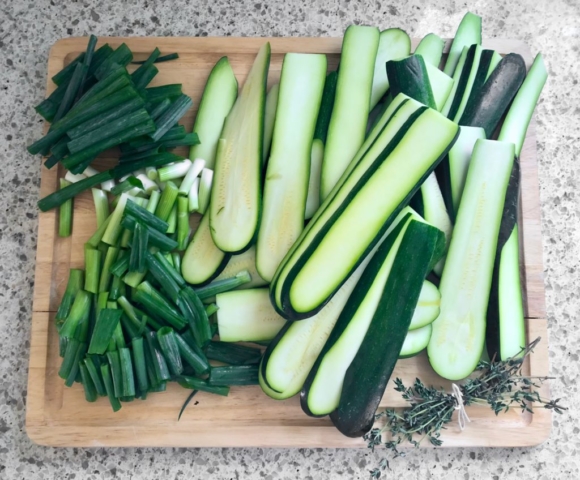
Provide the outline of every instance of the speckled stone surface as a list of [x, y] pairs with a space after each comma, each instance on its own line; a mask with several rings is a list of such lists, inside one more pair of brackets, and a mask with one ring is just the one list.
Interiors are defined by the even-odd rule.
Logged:
[[364, 479], [379, 457], [364, 450], [164, 449], [58, 449], [35, 446], [28, 440], [24, 428], [26, 390], [37, 224], [36, 202], [38, 195], [40, 160], [27, 154], [25, 146], [40, 135], [42, 122], [31, 107], [44, 97], [47, 55], [51, 46], [57, 39], [71, 35], [150, 35], [339, 36], [350, 22], [402, 28], [416, 38], [431, 32], [450, 37], [467, 8], [483, 16], [485, 37], [507, 37], [525, 40], [534, 52], [543, 51], [551, 74], [536, 113], [542, 208], [547, 305], [550, 328], [550, 357], [552, 374], [557, 377], [552, 386], [553, 394], [572, 407], [565, 416], [555, 418], [551, 440], [533, 449], [447, 449], [411, 451], [405, 459], [395, 459], [388, 478], [409, 479], [580, 479], [579, 369], [580, 335], [577, 324], [580, 307], [580, 195], [576, 192], [580, 179], [580, 167], [577, 158], [580, 133], [580, 4], [577, 0], [519, 1], [488, 0], [469, 2], [442, 0], [391, 2], [343, 0], [284, 0], [279, 2], [223, 0], [193, 2], [177, 0], [158, 1], [112, 0], [5, 0], [0, 3], [0, 199], [0, 421], [0, 479], [202, 478], [223, 479]]

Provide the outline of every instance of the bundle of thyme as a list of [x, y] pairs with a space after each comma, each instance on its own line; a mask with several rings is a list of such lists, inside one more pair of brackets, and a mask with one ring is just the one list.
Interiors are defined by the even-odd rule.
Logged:
[[[417, 448], [425, 438], [433, 445], [439, 446], [443, 443], [440, 437], [441, 432], [452, 419], [453, 414], [460, 402], [456, 395], [431, 386], [427, 387], [417, 378], [412, 387], [406, 387], [398, 377], [394, 382], [396, 391], [401, 392], [404, 399], [410, 403], [410, 407], [400, 411], [388, 409], [376, 414], [376, 419], [385, 421], [383, 428], [374, 428], [364, 437], [373, 452], [376, 447], [382, 445], [395, 456], [404, 456], [404, 452], [398, 451], [398, 446], [406, 441]], [[567, 409], [559, 404], [560, 399], [550, 400], [541, 398], [537, 390], [549, 377], [531, 377], [522, 375], [523, 362], [541, 339], [537, 338], [515, 356], [503, 361], [482, 361], [477, 365], [478, 376], [467, 380], [460, 387], [463, 405], [487, 405], [497, 414], [508, 411], [512, 407], [516, 406], [532, 414], [531, 401], [542, 408], [550, 409], [560, 414]], [[380, 478], [382, 471], [389, 467], [389, 462], [387, 458], [381, 460], [378, 467], [371, 471], [371, 478]], [[383, 435], [388, 433], [389, 438], [383, 441]]]

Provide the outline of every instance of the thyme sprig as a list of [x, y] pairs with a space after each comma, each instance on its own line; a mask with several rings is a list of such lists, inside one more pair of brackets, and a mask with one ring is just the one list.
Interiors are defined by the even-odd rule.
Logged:
[[[375, 419], [384, 422], [384, 426], [374, 428], [364, 436], [371, 451], [382, 444], [394, 457], [406, 455], [397, 448], [406, 441], [417, 448], [425, 439], [435, 446], [442, 446], [441, 432], [451, 420], [458, 403], [456, 396], [442, 389], [424, 385], [418, 377], [410, 387], [406, 387], [400, 378], [394, 379], [395, 389], [411, 406], [404, 409], [387, 409], [376, 414]], [[567, 409], [560, 404], [560, 399], [550, 400], [542, 398], [537, 390], [541, 385], [552, 377], [531, 377], [522, 375], [523, 362], [541, 339], [537, 338], [515, 356], [503, 361], [480, 361], [476, 369], [478, 375], [465, 381], [460, 387], [464, 405], [488, 405], [496, 415], [516, 406], [523, 411], [533, 413], [531, 402], [537, 407], [550, 409], [560, 414]], [[371, 471], [371, 477], [376, 479], [381, 477], [382, 472], [389, 467], [388, 457], [380, 461], [379, 466]], [[388, 433], [387, 439], [382, 438]]]

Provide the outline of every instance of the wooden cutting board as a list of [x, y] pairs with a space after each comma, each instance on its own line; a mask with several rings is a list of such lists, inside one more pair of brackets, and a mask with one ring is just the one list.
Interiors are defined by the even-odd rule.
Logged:
[[[75, 198], [73, 235], [65, 239], [57, 236], [57, 215], [55, 210], [39, 214], [37, 258], [33, 311], [26, 422], [27, 434], [36, 443], [53, 446], [72, 446], [249, 447], [364, 447], [363, 440], [343, 437], [332, 425], [328, 418], [316, 419], [308, 417], [301, 411], [297, 397], [280, 402], [265, 396], [259, 387], [233, 387], [228, 398], [199, 393], [178, 422], [177, 415], [189, 391], [171, 383], [166, 393], [151, 394], [145, 402], [137, 400], [127, 404], [117, 413], [113, 413], [106, 397], [91, 404], [86, 402], [80, 384], [67, 389], [57, 374], [60, 363], [54, 317], [67, 282], [69, 268], [83, 268], [83, 245], [96, 228], [92, 197], [90, 192]], [[268, 39], [272, 48], [269, 84], [278, 81], [285, 52], [327, 53], [330, 69], [338, 64], [341, 38], [102, 38], [98, 44], [106, 42], [115, 47], [126, 41], [138, 60], [143, 59], [157, 46], [164, 53], [179, 52], [179, 60], [158, 64], [160, 72], [152, 84], [182, 83], [184, 92], [194, 99], [195, 107], [185, 118], [184, 123], [189, 130], [209, 72], [219, 58], [227, 54], [238, 79], [242, 83], [260, 46]], [[545, 315], [539, 195], [537, 172], [535, 128], [532, 123], [521, 155], [522, 177], [522, 259], [522, 276], [525, 292], [528, 339], [542, 337], [541, 343], [525, 367], [530, 375], [540, 376], [548, 374], [548, 343]], [[472, 421], [462, 434], [454, 422], [442, 435], [444, 446], [529, 446], [539, 444], [548, 437], [551, 426], [551, 413], [541, 408], [533, 415], [513, 411], [497, 416], [488, 408], [470, 407], [468, 413]], [[450, 384], [432, 372], [425, 354], [399, 361], [392, 378], [399, 377], [408, 385], [418, 376], [427, 384], [450, 389]], [[57, 42], [51, 50], [48, 66], [48, 94], [56, 88], [49, 79], [86, 48], [87, 38], [69, 38]], [[503, 54], [516, 51], [524, 57], [529, 68], [532, 58], [529, 50], [522, 42], [496, 39], [485, 42], [484, 47], [494, 49]], [[53, 192], [62, 173], [42, 167], [40, 197]], [[381, 403], [382, 407], [404, 407], [405, 403], [391, 384]], [[98, 160], [103, 165], [114, 161], [114, 154], [108, 154]], [[550, 396], [547, 387], [543, 387], [542, 396]]]

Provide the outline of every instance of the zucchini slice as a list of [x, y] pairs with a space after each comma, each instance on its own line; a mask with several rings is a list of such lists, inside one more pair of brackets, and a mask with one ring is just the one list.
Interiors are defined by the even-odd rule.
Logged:
[[455, 122], [458, 123], [464, 111], [472, 91], [473, 84], [478, 70], [481, 57], [482, 48], [478, 45], [473, 45], [470, 47], [465, 47], [464, 51], [461, 56], [453, 77], [454, 81], [453, 87], [444, 107], [442, 113]]
[[432, 332], [432, 325], [430, 324], [416, 330], [408, 331], [399, 355], [399, 359], [409, 358], [417, 355], [427, 348]]
[[410, 330], [416, 330], [430, 324], [438, 317], [440, 310], [441, 295], [437, 287], [432, 283], [426, 280], [424, 280], [418, 303], [413, 315], [409, 329]]
[[347, 28], [344, 36], [338, 76], [334, 106], [329, 126], [323, 161], [321, 179], [321, 200], [325, 199], [339, 179], [359, 149], [364, 140], [367, 120], [370, 110], [370, 103], [375, 62], [379, 41], [379, 30], [374, 27], [352, 25]]
[[435, 107], [438, 111], [442, 111], [453, 88], [454, 83], [454, 79], [450, 77], [437, 68], [426, 62], [426, 69], [435, 102]]
[[279, 92], [279, 83], [272, 85], [266, 97], [264, 121], [263, 159], [263, 165], [265, 165], [270, 152], [271, 145], [277, 109]]
[[482, 40], [482, 21], [481, 17], [470, 12], [467, 12], [460, 23], [457, 30], [455, 37], [451, 46], [445, 66], [444, 73], [451, 76], [456, 72], [456, 68], [459, 62], [460, 57], [465, 47], [468, 47], [474, 44], [480, 45]]
[[389, 88], [389, 80], [385, 71], [385, 65], [388, 61], [401, 59], [410, 55], [411, 43], [409, 35], [404, 31], [398, 28], [390, 28], [379, 33], [379, 43], [375, 61], [371, 95], [370, 109], [372, 110], [379, 102]]
[[199, 286], [205, 285], [215, 279], [226, 266], [231, 256], [220, 250], [215, 244], [211, 236], [210, 227], [209, 215], [204, 215], [195, 233], [182, 258], [181, 271], [183, 277], [188, 283]]
[[216, 156], [215, 170], [209, 211], [211, 232], [215, 244], [223, 251], [233, 253], [240, 252], [247, 248], [256, 236], [260, 220], [263, 148], [264, 116], [267, 77], [270, 59], [270, 44], [266, 43], [260, 49], [239, 96], [225, 121], [220, 140], [224, 142]]
[[269, 299], [268, 289], [264, 288], [230, 291], [216, 295], [218, 331], [222, 342], [230, 342], [244, 341], [249, 342], [271, 341], [285, 325], [286, 321], [274, 311]]
[[311, 161], [309, 182], [305, 213], [305, 220], [311, 219], [320, 205], [320, 185], [322, 165], [324, 154], [324, 147], [326, 142], [329, 124], [334, 104], [338, 74], [335, 70], [328, 74], [326, 78], [315, 130], [311, 150]]
[[396, 255], [379, 302], [363, 341], [345, 375], [338, 408], [329, 416], [340, 432], [349, 437], [360, 437], [371, 429], [374, 423], [376, 412], [400, 353], [416, 306], [425, 277], [444, 252], [445, 240], [442, 232], [427, 223], [411, 220]]
[[446, 119], [436, 111], [423, 106], [411, 99], [401, 102], [395, 101], [400, 105], [359, 161], [355, 156], [353, 168], [348, 170], [336, 190], [322, 206], [304, 231], [279, 268], [271, 289], [274, 304], [285, 318], [294, 319], [308, 318], [318, 312], [330, 299], [373, 248], [397, 215], [453, 144], [458, 132], [458, 126]]
[[278, 104], [270, 157], [268, 162], [265, 182], [262, 215], [257, 243], [256, 265], [261, 277], [268, 281], [272, 279], [279, 264], [304, 228], [304, 219], [309, 180], [312, 142], [324, 87], [327, 67], [326, 56], [322, 54], [306, 54], [290, 53], [285, 56], [282, 68]]
[[502, 59], [503, 58], [498, 52], [494, 51], [488, 70], [486, 78], [486, 80], [488, 79], [493, 71], [497, 66]]
[[459, 122], [462, 125], [484, 127], [487, 139], [491, 137], [503, 116], [522, 84], [526, 75], [526, 67], [523, 59], [519, 54], [510, 53], [503, 58], [479, 91], [473, 91]]
[[329, 414], [338, 407], [345, 374], [361, 345], [381, 299], [396, 255], [406, 230], [412, 219], [412, 214], [407, 214], [381, 245], [365, 270], [348, 300], [307, 378], [301, 392], [301, 405], [304, 412], [311, 416], [323, 416]]
[[205, 167], [213, 170], [215, 161], [218, 143], [225, 120], [236, 100], [238, 93], [238, 83], [228, 59], [225, 55], [214, 66], [207, 80], [193, 127], [193, 131], [197, 133], [200, 140], [198, 144], [193, 146], [190, 151], [190, 159], [201, 158], [205, 160]]
[[440, 37], [432, 33], [429, 33], [421, 40], [414, 53], [416, 55], [421, 55], [426, 63], [438, 68], [441, 62], [443, 52], [445, 44], [445, 41]]
[[227, 265], [215, 279], [216, 281], [233, 277], [241, 272], [246, 271], [250, 274], [251, 280], [250, 282], [244, 284], [237, 288], [238, 290], [255, 288], [264, 286], [268, 284], [259, 274], [256, 268], [256, 246], [252, 246], [248, 249], [240, 254], [230, 256]]
[[439, 288], [441, 295], [440, 314], [433, 324], [433, 332], [428, 348], [429, 361], [439, 375], [450, 380], [457, 380], [467, 377], [476, 367], [481, 355], [485, 340], [486, 316], [498, 239], [507, 189], [514, 161], [514, 147], [512, 143], [478, 139], [474, 149], [460, 206]]
[[424, 60], [420, 55], [413, 55], [400, 60], [391, 60], [386, 63], [387, 76], [390, 84], [391, 94], [395, 98], [400, 92], [431, 108], [436, 108], [436, 105]]
[[438, 183], [439, 183], [447, 209], [452, 221], [455, 221], [464, 187], [467, 174], [474, 146], [478, 139], [485, 139], [485, 132], [482, 128], [476, 127], [464, 127], [462, 126], [457, 140], [449, 152], [448, 156], [439, 166], [436, 171]]
[[399, 214], [378, 244], [322, 310], [314, 316], [303, 321], [297, 322], [287, 322], [277, 336], [268, 346], [262, 359], [261, 370], [264, 392], [273, 398], [278, 399], [289, 398], [300, 391], [311, 369], [330, 335], [339, 316], [366, 267], [383, 240], [400, 224], [403, 219], [413, 212], [409, 207], [405, 207]]

